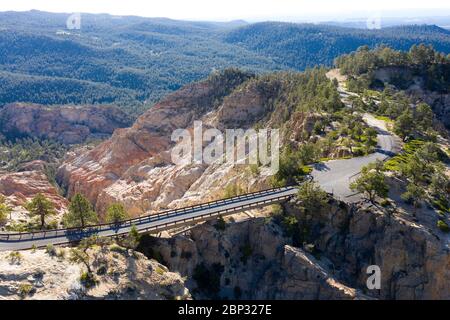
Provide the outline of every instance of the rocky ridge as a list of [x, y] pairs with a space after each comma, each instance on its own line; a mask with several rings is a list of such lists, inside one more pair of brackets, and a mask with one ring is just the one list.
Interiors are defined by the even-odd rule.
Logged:
[[115, 129], [126, 127], [131, 123], [125, 113], [117, 108], [112, 106], [97, 106], [93, 105], [81, 106], [59, 106], [49, 107], [41, 105], [24, 103], [14, 103], [6, 105], [0, 109], [0, 132], [9, 138], [24, 137], [32, 137], [44, 139], [56, 140], [65, 144], [74, 144], [81, 143], [92, 137], [103, 137], [111, 135]]
[[84, 266], [69, 261], [70, 249], [66, 248], [56, 248], [54, 253], [43, 250], [24, 251], [17, 255], [7, 252], [0, 252], [0, 267], [2, 271], [0, 275], [0, 299], [66, 300], [70, 299], [111, 299], [134, 300], [149, 299], [153, 300], [176, 299], [190, 299], [190, 294], [184, 285], [184, 280], [178, 274], [170, 272], [162, 265], [153, 260], [149, 260], [139, 253], [131, 253], [124, 249], [118, 248], [89, 249], [94, 257], [93, 265], [98, 283], [95, 287], [87, 287], [80, 283], [80, 275], [84, 270]]
[[[450, 299], [450, 256], [448, 246], [449, 236], [423, 221], [414, 220], [410, 214], [400, 210], [393, 214], [365, 205], [350, 205], [332, 200], [329, 206], [312, 215], [306, 216], [294, 200], [285, 205], [285, 213], [295, 216], [308, 230], [303, 244], [296, 247], [276, 219], [259, 218], [231, 224], [220, 230], [212, 223], [199, 226], [191, 230], [187, 237], [179, 236], [172, 239], [147, 238], [141, 247], [146, 255], [158, 258], [171, 269], [190, 279], [187, 284], [195, 298], [208, 297], [259, 299]], [[378, 265], [381, 270], [381, 290], [369, 290], [366, 285], [368, 276], [367, 267], [371, 265]], [[216, 285], [211, 288], [204, 285], [204, 276]]]
[[7, 203], [11, 206], [12, 210], [11, 217], [13, 218], [8, 222], [29, 221], [24, 205], [40, 192], [42, 194], [53, 203], [59, 215], [51, 218], [59, 220], [67, 209], [68, 202], [59, 192], [56, 186], [50, 183], [46, 171], [46, 163], [38, 160], [26, 164], [22, 166], [19, 172], [8, 172], [0, 173], [0, 194], [6, 197]]

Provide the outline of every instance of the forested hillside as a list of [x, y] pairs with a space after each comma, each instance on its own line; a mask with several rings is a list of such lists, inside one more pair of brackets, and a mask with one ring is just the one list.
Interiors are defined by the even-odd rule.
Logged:
[[372, 47], [382, 44], [388, 45], [398, 50], [408, 50], [412, 45], [420, 43], [430, 44], [439, 51], [450, 53], [450, 31], [434, 26], [412, 26], [393, 27], [376, 30], [370, 30], [321, 25], [268, 22], [249, 25], [229, 32], [225, 38], [226, 42], [239, 45], [263, 55], [273, 58], [276, 62], [288, 67], [300, 70], [320, 64], [327, 65], [332, 64], [333, 59], [341, 55], [355, 50], [359, 47], [365, 45]]
[[[340, 69], [342, 73], [352, 77], [350, 84], [354, 89], [359, 90], [358, 86], [363, 85], [361, 82], [364, 78], [366, 82], [365, 87], [381, 86], [385, 85], [373, 74], [377, 69], [388, 68], [396, 68], [399, 70], [395, 78], [391, 79], [390, 83], [402, 89], [406, 89], [414, 83], [414, 77], [420, 77], [423, 81], [423, 85], [426, 89], [443, 93], [450, 93], [450, 55], [446, 56], [441, 52], [436, 51], [433, 47], [421, 44], [419, 45], [414, 45], [407, 51], [397, 51], [389, 47], [381, 46], [373, 50], [369, 50], [367, 46], [360, 47], [357, 51], [337, 58], [335, 62]], [[365, 76], [358, 81], [353, 78], [363, 75]]]
[[[337, 58], [335, 63], [342, 73], [348, 77], [347, 86], [349, 90], [366, 95], [375, 89], [379, 91], [381, 99], [378, 105], [369, 99], [368, 108], [382, 116], [386, 116], [394, 120], [398, 118], [403, 122], [402, 128], [408, 131], [414, 130], [419, 121], [413, 118], [409, 110], [410, 104], [419, 104], [415, 112], [421, 114], [421, 109], [430, 112], [428, 105], [430, 105], [437, 117], [445, 125], [450, 129], [450, 110], [448, 102], [450, 98], [450, 56], [436, 50], [432, 47], [421, 44], [414, 45], [407, 51], [398, 51], [384, 45], [371, 50], [366, 46], [360, 47], [356, 51]], [[391, 100], [396, 102], [391, 104], [386, 103]]]
[[437, 49], [446, 53], [450, 52], [450, 32], [434, 26], [414, 26], [391, 28], [376, 31], [327, 26], [281, 23], [261, 23], [249, 25], [239, 20], [228, 23], [178, 21], [160, 18], [123, 17], [104, 15], [81, 14], [81, 30], [68, 30], [64, 28], [69, 14], [59, 14], [31, 11], [22, 13], [12, 12], [0, 12], [0, 105], [15, 102], [31, 102], [49, 105], [66, 104], [117, 104], [133, 116], [137, 116], [163, 96], [186, 84], [203, 78], [215, 70], [236, 67], [258, 73], [277, 70], [294, 69], [301, 70], [318, 64], [331, 65], [334, 58], [341, 54], [350, 52], [363, 45], [375, 46], [384, 43], [390, 44], [397, 49], [408, 49], [412, 44], [423, 42], [431, 44]]

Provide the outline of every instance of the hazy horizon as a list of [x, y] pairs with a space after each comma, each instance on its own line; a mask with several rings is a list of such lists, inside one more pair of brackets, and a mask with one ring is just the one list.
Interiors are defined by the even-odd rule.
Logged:
[[244, 20], [250, 22], [273, 20], [291, 22], [301, 22], [340, 21], [364, 19], [375, 14], [389, 19], [396, 18], [407, 19], [450, 16], [450, 3], [444, 3], [434, 0], [429, 1], [425, 4], [421, 1], [414, 0], [410, 1], [398, 1], [394, 4], [387, 0], [382, 0], [371, 3], [364, 3], [354, 0], [336, 2], [331, 0], [319, 0], [313, 3], [302, 0], [263, 0], [259, 1], [249, 0], [244, 2], [239, 0], [230, 0], [226, 2], [216, 2], [201, 0], [184, 1], [178, 0], [167, 0], [163, 2], [151, 2], [141, 3], [135, 0], [124, 1], [107, 1], [103, 0], [93, 1], [83, 0], [58, 2], [44, 0], [37, 3], [27, 0], [5, 0], [0, 3], [0, 11], [25, 11], [36, 10], [57, 13], [71, 13], [76, 12], [98, 14], [102, 13], [112, 15], [125, 16], [129, 15], [152, 18], [166, 18], [178, 20], [201, 21], [223, 21]]

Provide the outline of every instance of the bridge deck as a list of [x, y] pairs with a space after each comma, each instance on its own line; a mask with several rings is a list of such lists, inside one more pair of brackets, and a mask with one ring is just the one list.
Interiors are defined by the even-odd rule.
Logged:
[[42, 232], [24, 233], [0, 233], [0, 251], [29, 249], [33, 247], [43, 247], [49, 244], [58, 245], [78, 241], [89, 236], [96, 235], [103, 237], [110, 237], [129, 233], [133, 224], [141, 234], [145, 232], [153, 233], [203, 221], [214, 219], [220, 216], [224, 216], [255, 208], [262, 207], [275, 203], [287, 200], [297, 193], [297, 187], [285, 187], [281, 188], [271, 189], [207, 203], [179, 209], [169, 210], [161, 213], [128, 220], [118, 224], [106, 224], [98, 225], [82, 229], [77, 228], [69, 229], [59, 229]]

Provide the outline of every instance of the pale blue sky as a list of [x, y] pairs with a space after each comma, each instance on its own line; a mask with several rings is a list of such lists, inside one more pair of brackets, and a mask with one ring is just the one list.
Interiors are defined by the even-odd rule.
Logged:
[[200, 20], [220, 20], [224, 21], [237, 19], [256, 20], [287, 20], [329, 18], [336, 19], [355, 16], [363, 17], [378, 12], [389, 12], [390, 16], [407, 12], [415, 16], [422, 16], [426, 14], [435, 15], [450, 14], [450, 1], [434, 0], [377, 0], [373, 1], [351, 0], [224, 0], [217, 1], [213, 0], [124, 0], [120, 1], [114, 0], [0, 0], [0, 11], [14, 10], [19, 11], [34, 9], [53, 12], [77, 12], [108, 13], [118, 15], [134, 15], [150, 17], [167, 17], [175, 19]]

